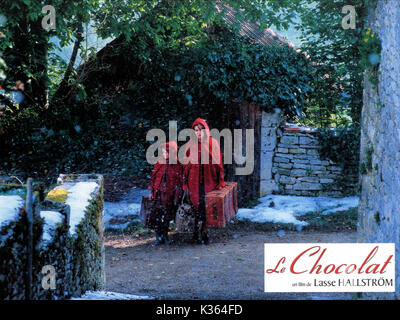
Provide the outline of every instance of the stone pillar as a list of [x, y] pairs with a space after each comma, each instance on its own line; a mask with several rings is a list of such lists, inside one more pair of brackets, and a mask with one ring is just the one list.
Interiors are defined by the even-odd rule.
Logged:
[[275, 190], [278, 190], [277, 184], [273, 179], [272, 169], [273, 165], [273, 160], [274, 152], [277, 142], [277, 129], [282, 121], [280, 109], [275, 109], [275, 113], [268, 113], [262, 110], [261, 135], [260, 165], [260, 197], [271, 193]]
[[374, 88], [368, 80], [368, 75], [365, 76], [363, 102], [360, 161], [361, 166], [366, 169], [361, 172], [361, 194], [359, 210], [359, 241], [369, 243], [379, 242], [386, 243], [395, 243], [396, 247], [395, 255], [396, 259], [396, 293], [363, 293], [364, 298], [371, 299], [400, 299], [400, 158], [400, 31], [400, 1], [379, 0], [375, 11], [372, 15], [370, 21], [373, 32], [377, 34], [382, 41], [381, 60], [379, 68], [378, 89]]

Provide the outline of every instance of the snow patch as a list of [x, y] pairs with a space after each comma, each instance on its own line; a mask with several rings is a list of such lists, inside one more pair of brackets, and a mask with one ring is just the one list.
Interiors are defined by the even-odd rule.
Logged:
[[48, 241], [52, 240], [52, 236], [51, 234], [56, 228], [57, 223], [59, 223], [63, 221], [64, 216], [60, 213], [56, 211], [42, 211], [41, 210], [40, 215], [45, 220], [43, 236], [43, 240]]
[[96, 291], [87, 291], [85, 294], [80, 297], [76, 298], [71, 298], [71, 300], [152, 300], [155, 298], [148, 296], [143, 296], [128, 294], [114, 292]]
[[141, 207], [141, 201], [140, 199], [140, 203], [127, 203], [126, 201], [116, 202], [118, 203], [109, 202], [105, 202], [104, 205], [104, 222], [107, 223], [112, 219], [115, 219], [120, 217], [133, 216], [139, 216]]
[[262, 222], [285, 223], [291, 223], [297, 225], [307, 225], [308, 223], [304, 221], [297, 220], [295, 216], [291, 213], [283, 210], [277, 210], [273, 208], [257, 208], [258, 206], [252, 209], [238, 209], [237, 219], [239, 220], [248, 219], [253, 222]]
[[0, 227], [3, 225], [16, 219], [20, 208], [24, 207], [24, 201], [20, 196], [16, 195], [0, 195]]
[[284, 196], [286, 195], [267, 195], [258, 199], [261, 203], [253, 208], [249, 209], [242, 208], [238, 210], [237, 219], [241, 220], [248, 219], [253, 222], [293, 223], [294, 225], [303, 226], [308, 224], [307, 222], [296, 219], [296, 215], [302, 215], [310, 212], [314, 212], [318, 211], [322, 214], [326, 214], [346, 210], [357, 207], [359, 203], [359, 198], [355, 196], [342, 198], [318, 197]]
[[104, 222], [106, 228], [115, 229], [124, 229], [133, 221], [137, 220], [140, 214], [141, 204], [143, 196], [148, 196], [150, 192], [148, 189], [132, 188], [124, 200], [117, 202], [104, 202]]
[[121, 230], [123, 230], [127, 228], [131, 222], [132, 221], [129, 221], [124, 223], [118, 224], [107, 224], [105, 225], [106, 229]]
[[66, 202], [66, 204], [70, 206], [71, 210], [70, 217], [70, 233], [75, 235], [75, 227], [81, 222], [84, 217], [86, 207], [89, 205], [89, 201], [91, 197], [91, 195], [99, 185], [95, 182], [78, 182], [68, 189], [68, 196]]
[[299, 131], [306, 132], [314, 132], [318, 131], [318, 129], [313, 127], [302, 126], [297, 124], [286, 123], [286, 128], [294, 129], [298, 129]]

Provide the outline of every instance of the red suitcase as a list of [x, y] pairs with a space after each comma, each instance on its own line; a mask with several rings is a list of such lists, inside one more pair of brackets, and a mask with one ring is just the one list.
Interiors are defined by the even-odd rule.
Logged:
[[238, 211], [237, 196], [237, 182], [225, 182], [226, 186], [220, 190], [215, 190], [206, 194], [206, 212], [207, 226], [210, 227], [224, 228], [226, 225]]

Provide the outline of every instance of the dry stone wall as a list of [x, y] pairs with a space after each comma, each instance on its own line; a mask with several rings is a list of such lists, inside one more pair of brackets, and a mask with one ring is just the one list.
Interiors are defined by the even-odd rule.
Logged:
[[328, 159], [321, 159], [319, 153], [320, 146], [316, 131], [289, 131], [289, 128], [280, 128], [281, 135], [278, 137], [273, 159], [272, 170], [273, 178], [276, 184], [275, 193], [303, 196], [325, 196], [340, 197], [355, 194], [357, 185], [357, 176], [350, 176], [343, 177], [343, 169], [332, 161]]
[[[103, 206], [103, 190], [104, 178], [100, 175], [60, 175], [59, 184], [54, 190], [64, 188], [68, 185], [72, 187], [82, 183], [89, 183], [96, 186], [90, 194], [84, 192], [71, 200], [71, 205], [65, 203], [61, 200], [53, 200], [35, 201], [33, 219], [33, 237], [31, 299], [36, 300], [50, 299], [54, 300], [80, 296], [89, 290], [103, 290], [105, 283], [105, 258], [104, 243]], [[15, 218], [0, 225], [0, 300], [21, 300], [26, 298], [28, 289], [26, 279], [28, 260], [27, 256], [28, 238], [28, 232], [26, 214], [22, 206]], [[45, 266], [54, 266], [56, 273], [56, 288], [47, 290], [42, 285], [43, 274], [41, 269]], [[77, 216], [76, 211], [83, 199], [87, 199], [87, 204], [83, 209], [82, 215], [78, 214], [78, 218], [71, 233], [71, 226]], [[63, 217], [60, 222], [52, 223], [50, 228], [46, 233], [51, 221], [44, 218], [44, 213], [49, 217], [59, 216]], [[0, 185], [9, 181], [2, 181], [0, 176]]]
[[369, 73], [365, 74], [362, 119], [360, 163], [366, 170], [361, 175], [361, 191], [359, 211], [359, 223], [358, 228], [359, 242], [368, 243], [395, 243], [395, 286], [396, 292], [388, 293], [363, 293], [364, 299], [400, 299], [400, 162], [400, 26], [400, 1], [378, 0], [376, 9], [370, 18], [370, 24], [373, 30], [380, 38], [382, 46], [378, 77], [379, 83], [377, 89], [369, 82]]
[[276, 148], [277, 142], [278, 128], [282, 120], [279, 109], [276, 109], [274, 113], [268, 113], [262, 110], [262, 118], [260, 134], [261, 134], [260, 160], [260, 196], [263, 196], [267, 194], [271, 194], [277, 187], [277, 185], [273, 178], [272, 166], [273, 162], [274, 153]]

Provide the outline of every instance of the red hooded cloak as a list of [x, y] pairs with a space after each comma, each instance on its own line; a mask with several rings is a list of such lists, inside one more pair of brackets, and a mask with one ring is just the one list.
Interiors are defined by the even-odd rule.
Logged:
[[[187, 145], [185, 152], [186, 157], [190, 158], [189, 163], [184, 166], [184, 176], [183, 189], [189, 191], [190, 200], [197, 210], [199, 207], [199, 186], [200, 166], [203, 166], [204, 184], [206, 193], [225, 186], [224, 177], [224, 170], [222, 162], [222, 157], [219, 144], [216, 139], [212, 138], [210, 135], [210, 130], [208, 125], [204, 119], [198, 118], [192, 123], [192, 130], [196, 125], [201, 124], [204, 126], [206, 135], [203, 143], [198, 140], [190, 140]], [[208, 163], [201, 164], [201, 154], [203, 148], [205, 154], [209, 156]], [[194, 144], [198, 144], [197, 148], [198, 148], [197, 156], [189, 154]]]
[[[181, 196], [182, 196], [183, 172], [183, 166], [178, 162], [177, 155], [178, 147], [176, 141], [171, 141], [160, 145], [166, 149], [169, 155], [167, 161], [160, 156], [160, 157], [153, 169], [148, 187], [152, 192], [155, 199], [158, 195], [161, 199], [161, 203], [164, 208], [171, 212], [169, 218], [174, 219], [174, 214], [173, 210], [178, 203]], [[173, 156], [176, 160], [176, 164], [169, 164], [170, 160]], [[166, 179], [163, 180], [164, 173]]]

